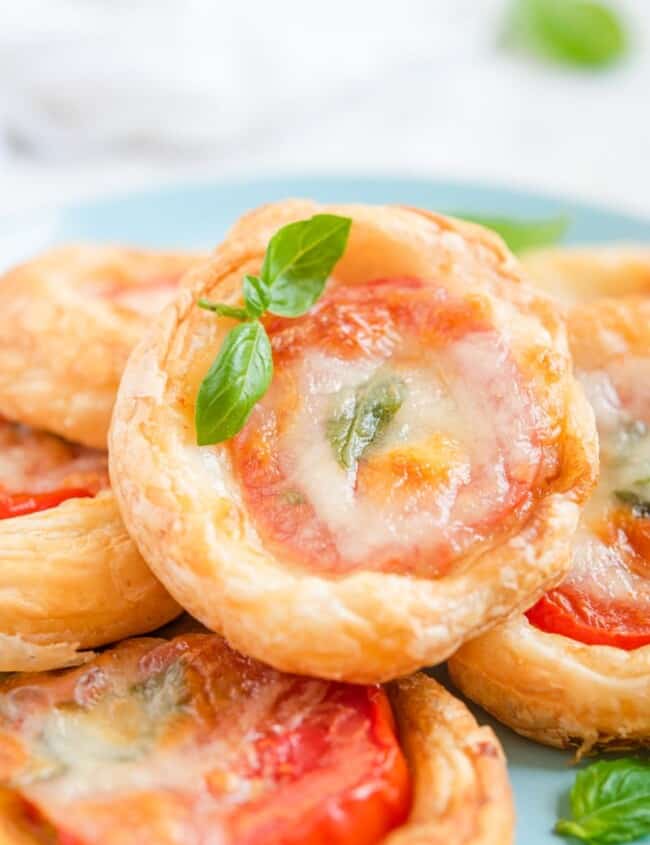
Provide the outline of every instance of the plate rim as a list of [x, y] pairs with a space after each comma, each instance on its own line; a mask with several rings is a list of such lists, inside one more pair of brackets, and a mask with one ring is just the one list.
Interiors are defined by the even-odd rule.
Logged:
[[[469, 178], [439, 178], [427, 175], [370, 172], [359, 174], [341, 171], [331, 172], [306, 171], [276, 175], [217, 177], [210, 175], [159, 181], [131, 188], [123, 187], [77, 200], [68, 201], [64, 199], [42, 207], [0, 214], [0, 226], [53, 214], [74, 215], [131, 202], [136, 199], [140, 201], [150, 201], [190, 192], [201, 193], [222, 192], [229, 189], [240, 191], [268, 188], [276, 191], [284, 186], [339, 184], [363, 188], [384, 186], [388, 189], [403, 188], [407, 191], [412, 189], [451, 190], [457, 188], [478, 193], [486, 200], [497, 198], [502, 201], [518, 200], [527, 204], [547, 206], [556, 205], [576, 214], [599, 215], [617, 219], [618, 223], [647, 227], [650, 238], [650, 214], [618, 208], [604, 201], [593, 201], [568, 192], [513, 186], [504, 182]], [[293, 195], [288, 191], [286, 197]]]

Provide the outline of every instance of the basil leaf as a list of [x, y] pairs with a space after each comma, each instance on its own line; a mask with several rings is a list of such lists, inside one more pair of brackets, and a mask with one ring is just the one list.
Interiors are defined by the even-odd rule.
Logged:
[[346, 247], [351, 225], [351, 219], [322, 213], [306, 220], [289, 224], [278, 231], [270, 240], [260, 275], [270, 292], [268, 310], [277, 315], [296, 317], [308, 311], [322, 293], [327, 279]]
[[204, 299], [199, 299], [198, 304], [200, 308], [213, 312], [221, 316], [229, 317], [234, 319], [243, 320], [248, 319], [248, 315], [245, 309], [231, 306], [221, 303], [214, 303]]
[[265, 283], [259, 277], [247, 275], [244, 278], [244, 299], [247, 313], [251, 318], [256, 318], [262, 315], [268, 308], [270, 301], [269, 291]]
[[290, 505], [295, 506], [303, 504], [306, 502], [306, 498], [300, 491], [292, 490], [287, 490], [283, 495], [284, 502]]
[[600, 761], [579, 772], [570, 794], [570, 803], [573, 818], [559, 820], [554, 830], [561, 835], [572, 836], [595, 845], [616, 845], [633, 841], [650, 833], [650, 762], [632, 758], [625, 758], [612, 761]]
[[570, 224], [570, 220], [565, 214], [546, 219], [525, 221], [496, 216], [460, 212], [452, 215], [463, 219], [479, 224], [497, 233], [506, 243], [513, 252], [518, 253], [529, 249], [552, 245], [562, 240]]
[[255, 403], [266, 393], [272, 377], [273, 365], [270, 341], [262, 324], [256, 321], [241, 323], [229, 332], [218, 355], [202, 383], [198, 393], [195, 416], [195, 422], [198, 445], [207, 445], [221, 442], [233, 436], [243, 428]]
[[620, 502], [630, 507], [635, 517], [644, 518], [650, 517], [650, 502], [631, 490], [615, 490], [614, 495]]
[[609, 64], [622, 56], [628, 48], [628, 40], [625, 28], [616, 13], [606, 4], [592, 0], [517, 0], [513, 4], [507, 35], [508, 42], [527, 50], [569, 64], [592, 67], [599, 67]]
[[406, 386], [403, 380], [393, 376], [380, 376], [372, 379], [352, 393], [345, 395], [337, 410], [326, 423], [326, 433], [340, 465], [347, 470], [353, 469], [367, 448], [374, 442], [402, 405], [406, 394]]

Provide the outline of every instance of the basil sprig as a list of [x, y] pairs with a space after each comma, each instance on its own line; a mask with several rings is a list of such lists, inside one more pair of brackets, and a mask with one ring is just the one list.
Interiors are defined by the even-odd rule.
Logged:
[[513, 252], [518, 253], [530, 249], [553, 245], [562, 240], [570, 224], [570, 218], [565, 215], [560, 215], [546, 219], [530, 220], [517, 220], [505, 217], [461, 212], [457, 212], [452, 215], [479, 224], [496, 232]]
[[601, 67], [609, 64], [623, 56], [629, 46], [625, 28], [615, 11], [604, 3], [593, 0], [513, 0], [506, 35], [508, 43], [533, 53], [568, 64], [587, 67]]
[[323, 213], [307, 220], [292, 223], [280, 229], [270, 240], [259, 276], [245, 275], [243, 282], [243, 308], [199, 299], [199, 306], [220, 316], [239, 320], [241, 324], [231, 329], [199, 389], [195, 413], [196, 442], [202, 446], [222, 442], [234, 436], [243, 428], [255, 404], [267, 391], [273, 375], [273, 364], [270, 340], [259, 318], [266, 312], [288, 317], [297, 317], [307, 312], [322, 294], [328, 277], [346, 249], [352, 219]]
[[352, 392], [344, 393], [338, 406], [326, 424], [326, 433], [339, 463], [346, 470], [354, 469], [364, 452], [380, 435], [402, 405], [406, 392], [406, 384], [401, 378], [389, 375], [377, 375]]
[[650, 834], [650, 762], [634, 758], [625, 758], [617, 760], [596, 762], [578, 773], [570, 794], [570, 805], [573, 818], [557, 821], [555, 832], [564, 836], [571, 836], [594, 845], [622, 845]]

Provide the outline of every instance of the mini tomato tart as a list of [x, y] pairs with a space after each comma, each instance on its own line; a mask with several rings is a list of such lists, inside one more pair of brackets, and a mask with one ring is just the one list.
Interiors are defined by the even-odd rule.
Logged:
[[148, 569], [125, 530], [109, 485], [106, 453], [84, 447], [0, 418], [0, 672], [39, 670], [75, 664], [93, 656], [79, 651], [127, 636], [147, 632], [170, 620], [181, 611]]
[[286, 675], [233, 652], [217, 634], [188, 634], [169, 640], [148, 638], [128, 640], [84, 666], [62, 672], [16, 676], [0, 682], [0, 833], [3, 843], [69, 843], [73, 845], [122, 845], [129, 842], [174, 845], [404, 845], [433, 841], [459, 845], [506, 845], [512, 841], [513, 810], [505, 763], [499, 744], [490, 729], [478, 726], [466, 708], [433, 680], [421, 674], [384, 688]]
[[568, 248], [551, 248], [530, 251], [522, 256], [522, 261], [532, 281], [560, 301], [570, 306], [609, 296], [638, 295], [650, 295], [650, 249], [646, 247], [626, 245], [610, 245]]
[[522, 616], [517, 617], [463, 647], [449, 663], [453, 679], [465, 693], [518, 732], [545, 743], [561, 747], [578, 746], [583, 753], [597, 747], [623, 748], [650, 745], [650, 299], [628, 297], [620, 299], [602, 299], [577, 307], [570, 316], [571, 344], [578, 376], [595, 411], [599, 435], [601, 468], [599, 482], [584, 510], [574, 539], [571, 569], [560, 585], [549, 591]]
[[[534, 600], [567, 571], [571, 538], [595, 475], [596, 437], [592, 412], [572, 376], [564, 329], [550, 302], [521, 283], [518, 265], [500, 240], [478, 227], [403, 207], [321, 207], [305, 201], [291, 201], [263, 208], [240, 221], [211, 260], [191, 273], [182, 293], [131, 357], [118, 395], [111, 436], [111, 473], [125, 522], [146, 560], [177, 600], [207, 627], [225, 635], [235, 648], [287, 672], [360, 682], [386, 681], [447, 658], [462, 642]], [[264, 254], [282, 233], [282, 250], [298, 222], [328, 219], [352, 220], [347, 245], [315, 305], [295, 319], [270, 312], [261, 317], [274, 367], [267, 393], [253, 406], [240, 432], [219, 444], [198, 447], [194, 422], [199, 386], [235, 321], [197, 307], [197, 299], [222, 300], [237, 315], [242, 278], [271, 272]], [[213, 405], [216, 419], [227, 417], [226, 403], [248, 388], [247, 374], [260, 360], [247, 358], [248, 370], [238, 382], [224, 381]], [[227, 345], [219, 367], [236, 365]], [[311, 271], [315, 261], [311, 252], [302, 265]]]
[[119, 247], [86, 245], [56, 248], [13, 269], [0, 279], [0, 414], [91, 447], [105, 449], [112, 408], [122, 371], [132, 347], [139, 339], [151, 318], [175, 295], [180, 279], [199, 256], [191, 254], [145, 251]]

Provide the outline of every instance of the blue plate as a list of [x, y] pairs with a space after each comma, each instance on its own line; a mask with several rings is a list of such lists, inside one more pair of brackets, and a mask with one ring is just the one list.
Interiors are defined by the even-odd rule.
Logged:
[[[110, 241], [162, 247], [208, 247], [217, 243], [233, 221], [246, 210], [266, 202], [289, 197], [308, 197], [327, 202], [400, 203], [444, 211], [467, 212], [528, 218], [544, 217], [563, 212], [573, 220], [565, 241], [571, 244], [622, 240], [650, 243], [650, 222], [559, 198], [470, 184], [399, 179], [295, 178], [281, 180], [177, 186], [106, 199], [14, 220], [0, 221], [0, 264], [4, 267], [54, 243], [70, 241]], [[492, 724], [506, 749], [515, 794], [518, 819], [518, 844], [523, 845], [558, 845], [563, 841], [551, 833], [557, 814], [566, 814], [566, 796], [575, 774], [569, 754], [547, 749], [519, 737], [490, 720], [481, 710], [473, 708], [480, 722]]]

